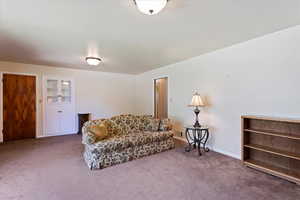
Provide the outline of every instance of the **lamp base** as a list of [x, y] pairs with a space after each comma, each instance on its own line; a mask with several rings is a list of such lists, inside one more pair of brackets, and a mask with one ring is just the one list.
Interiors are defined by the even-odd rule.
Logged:
[[194, 112], [196, 116], [196, 120], [194, 125], [192, 125], [196, 128], [202, 127], [201, 126], [198, 119], [198, 114], [199, 116], [200, 111], [198, 107], [196, 107], [194, 111]]
[[200, 128], [201, 126], [202, 125], [198, 122], [200, 121], [196, 121], [194, 125], [192, 126], [195, 128]]

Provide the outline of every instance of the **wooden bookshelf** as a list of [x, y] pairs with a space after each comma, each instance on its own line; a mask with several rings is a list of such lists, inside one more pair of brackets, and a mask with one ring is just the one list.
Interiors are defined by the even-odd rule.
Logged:
[[242, 116], [242, 157], [243, 163], [247, 166], [282, 178], [300, 184], [300, 120], [294, 119], [275, 118], [262, 116]]

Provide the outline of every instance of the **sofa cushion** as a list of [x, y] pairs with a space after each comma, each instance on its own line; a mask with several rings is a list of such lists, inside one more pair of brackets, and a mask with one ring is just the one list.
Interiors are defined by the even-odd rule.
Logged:
[[169, 131], [163, 132], [157, 132], [148, 131], [144, 132], [139, 132], [131, 133], [123, 135], [112, 136], [112, 137], [105, 139], [95, 143], [94, 145], [98, 152], [103, 153], [107, 153], [109, 152], [122, 150], [127, 148], [146, 144], [166, 140], [172, 137], [173, 136], [172, 132], [167, 132]]
[[120, 136], [115, 136], [99, 141], [95, 143], [94, 142], [95, 148], [98, 152], [103, 153], [108, 153], [114, 151], [119, 151], [127, 148], [130, 147], [130, 142], [126, 136], [127, 135], [118, 135]]
[[[136, 146], [137, 145], [141, 145], [149, 143], [162, 141], [170, 138], [173, 137], [173, 133], [168, 131], [161, 132], [155, 131], [157, 132], [150, 131], [146, 131], [144, 132], [138, 132], [133, 134], [132, 133], [133, 137], [131, 137], [131, 140], [132, 144]], [[137, 143], [136, 141], [137, 139]]]

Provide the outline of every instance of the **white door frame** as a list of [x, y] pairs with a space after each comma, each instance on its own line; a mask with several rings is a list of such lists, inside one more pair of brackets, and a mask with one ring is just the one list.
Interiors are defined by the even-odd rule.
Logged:
[[39, 88], [38, 82], [39, 84], [39, 79], [37, 74], [27, 73], [9, 72], [0, 72], [0, 110], [0, 143], [3, 142], [3, 110], [4, 112], [3, 103], [3, 74], [21, 75], [28, 76], [34, 76], [36, 79], [36, 120], [36, 131], [35, 138], [39, 137], [38, 136], [38, 132], [40, 125], [40, 121], [37, 120], [40, 118], [40, 109], [38, 105], [39, 103], [38, 98], [39, 100], [39, 93], [38, 86]]

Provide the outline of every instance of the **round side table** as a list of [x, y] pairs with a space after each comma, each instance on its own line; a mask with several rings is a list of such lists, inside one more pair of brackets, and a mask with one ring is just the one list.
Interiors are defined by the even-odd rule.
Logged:
[[208, 152], [209, 150], [209, 148], [205, 146], [209, 137], [209, 128], [206, 126], [196, 127], [192, 126], [188, 126], [186, 127], [185, 128], [185, 135], [188, 142], [188, 145], [185, 149], [186, 153], [187, 152], [191, 151], [192, 147], [195, 149], [195, 148], [199, 148], [198, 149], [199, 156], [201, 156], [201, 144], [204, 151], [204, 152]]

